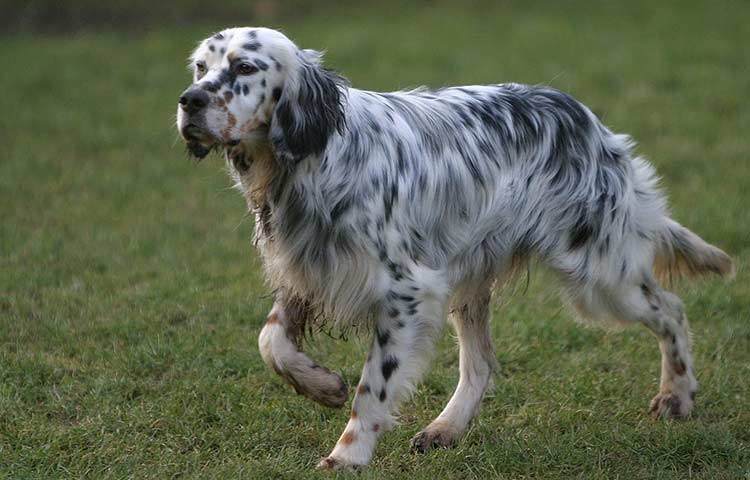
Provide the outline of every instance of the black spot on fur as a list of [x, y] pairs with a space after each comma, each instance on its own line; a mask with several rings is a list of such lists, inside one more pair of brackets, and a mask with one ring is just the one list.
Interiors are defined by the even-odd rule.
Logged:
[[282, 93], [282, 89], [279, 87], [274, 87], [273, 91], [272, 92], [272, 97], [274, 101], [278, 101], [280, 98]]
[[396, 143], [396, 149], [397, 169], [400, 174], [404, 174], [406, 170], [406, 158], [403, 144], [399, 139]]
[[248, 95], [249, 93], [249, 88], [246, 84], [242, 86], [242, 89], [243, 95]]
[[226, 69], [222, 69], [218, 77], [215, 82], [220, 86], [225, 85], [230, 85], [234, 83], [236, 79], [236, 74], [229, 69], [224, 68]]
[[[351, 197], [346, 196], [341, 198], [338, 202], [336, 202], [331, 210], [330, 217], [331, 215], [331, 220], [334, 224], [341, 215], [347, 211], [352, 205], [352, 201]], [[265, 100], [265, 95], [261, 101], [261, 102]], [[327, 163], [327, 157], [326, 160]]]
[[222, 40], [224, 39], [224, 35], [221, 33], [216, 33], [213, 37], [213, 38], [218, 40]]
[[262, 45], [258, 42], [251, 42], [242, 45], [242, 48], [248, 50], [252, 51], [256, 51], [260, 49]]
[[215, 46], [212, 44], [210, 44], [209, 47], [208, 47], [211, 52], [215, 52]]
[[390, 221], [392, 215], [392, 211], [394, 203], [398, 198], [398, 183], [394, 180], [389, 187], [391, 188], [385, 191], [384, 200], [385, 218], [386, 222]]
[[257, 67], [261, 70], [264, 71], [268, 70], [269, 67], [267, 63], [260, 59], [256, 59], [254, 62]]
[[398, 368], [399, 364], [398, 359], [388, 356], [384, 361], [381, 368], [383, 377], [386, 381], [390, 378], [393, 372]]
[[594, 230], [591, 224], [585, 219], [581, 218], [571, 231], [569, 245], [569, 249], [573, 250], [581, 247], [589, 241], [594, 234]]
[[382, 388], [379, 395], [379, 399], [382, 403], [383, 402], [386, 400], [386, 393], [385, 388]]
[[261, 81], [261, 87], [266, 87], [267, 83], [265, 78], [264, 77]]
[[606, 256], [609, 250], [610, 244], [610, 236], [608, 233], [600, 244], [599, 246], [599, 250], [600, 256]]
[[220, 50], [220, 54], [223, 55], [226, 53], [226, 48], [222, 47]]
[[386, 331], [382, 332], [378, 329], [377, 328], [376, 333], [376, 334], [378, 345], [382, 348], [387, 344], [390, 338], [390, 332], [386, 330]]
[[219, 89], [221, 85], [216, 82], [206, 82], [201, 84], [202, 89], [212, 93], [216, 93]]

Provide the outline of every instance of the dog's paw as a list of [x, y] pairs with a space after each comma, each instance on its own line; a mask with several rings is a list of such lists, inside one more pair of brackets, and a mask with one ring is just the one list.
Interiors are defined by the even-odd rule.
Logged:
[[324, 367], [318, 366], [324, 373], [320, 377], [326, 377], [319, 380], [317, 389], [311, 389], [309, 396], [315, 401], [329, 408], [342, 408], [348, 399], [348, 387], [346, 383], [340, 375], [331, 371]]
[[364, 468], [364, 465], [358, 465], [350, 464], [340, 459], [331, 456], [323, 458], [317, 465], [315, 469], [322, 471], [356, 471]]
[[297, 393], [306, 397], [324, 406], [331, 408], [342, 408], [348, 399], [348, 387], [346, 383], [340, 375], [331, 371], [325, 367], [315, 364], [313, 364], [305, 370], [296, 369], [292, 371], [286, 371], [281, 373], [284, 378], [291, 384]]
[[654, 419], [683, 419], [689, 416], [694, 403], [694, 394], [687, 396], [682, 396], [672, 393], [660, 393], [653, 398], [650, 403], [649, 412]]
[[433, 448], [451, 448], [455, 446], [457, 442], [456, 435], [452, 432], [443, 428], [429, 426], [413, 437], [411, 441], [411, 452], [422, 454]]

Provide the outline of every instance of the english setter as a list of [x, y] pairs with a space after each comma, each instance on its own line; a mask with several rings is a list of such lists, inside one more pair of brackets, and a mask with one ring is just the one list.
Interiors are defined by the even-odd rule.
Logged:
[[553, 88], [506, 84], [379, 93], [350, 88], [344, 78], [322, 66], [320, 52], [300, 49], [280, 32], [263, 28], [231, 28], [202, 41], [190, 58], [193, 84], [179, 96], [178, 127], [192, 155], [200, 159], [213, 150], [223, 151], [230, 173], [255, 217], [255, 239], [275, 301], [258, 340], [262, 359], [299, 392], [324, 405], [341, 408], [347, 399], [347, 387], [341, 377], [316, 363], [299, 348], [307, 324], [320, 318], [339, 326], [365, 325], [373, 330], [373, 341], [354, 396], [349, 422], [331, 453], [318, 464], [323, 469], [351, 468], [368, 464], [381, 434], [393, 426], [398, 406], [428, 365], [437, 338], [449, 316], [458, 335], [460, 379], [454, 394], [441, 414], [412, 440], [412, 449], [420, 451], [457, 442], [476, 413], [496, 365], [488, 324], [492, 286], [506, 281], [532, 256], [559, 274], [565, 299], [583, 319], [643, 324], [658, 336], [662, 359], [660, 390], [649, 405], [655, 417], [685, 417], [692, 411], [697, 386], [686, 319], [680, 298], [660, 287], [658, 274], [733, 274], [731, 258], [670, 218], [652, 166], [633, 154], [629, 137], [612, 133], [582, 103]]

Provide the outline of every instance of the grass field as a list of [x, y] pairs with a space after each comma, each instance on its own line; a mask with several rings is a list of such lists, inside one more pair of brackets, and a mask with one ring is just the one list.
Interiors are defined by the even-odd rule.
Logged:
[[[251, 222], [217, 158], [197, 166], [186, 160], [172, 123], [178, 94], [189, 82], [184, 59], [197, 40], [226, 25], [208, 24], [166, 28], [135, 35], [107, 30], [70, 36], [23, 34], [1, 38], [0, 197], [0, 478], [324, 478], [311, 467], [332, 448], [349, 414], [311, 405], [262, 365], [255, 340], [271, 302], [250, 244]], [[416, 86], [514, 81], [550, 85], [569, 91], [587, 104], [613, 129], [633, 134], [665, 180], [675, 218], [736, 257], [739, 275], [733, 284], [712, 281], [678, 286], [693, 326], [700, 391], [692, 420], [658, 423], [646, 415], [648, 400], [658, 391], [659, 353], [655, 339], [643, 328], [610, 333], [577, 325], [561, 305], [547, 273], [534, 269], [527, 290], [520, 286], [493, 310], [494, 341], [502, 371], [478, 418], [460, 447], [416, 457], [408, 452], [408, 439], [438, 414], [457, 382], [457, 352], [449, 332], [442, 340], [434, 367], [402, 411], [402, 426], [383, 438], [371, 467], [357, 478], [660, 478], [750, 479], [750, 96], [750, 4], [743, 2], [545, 2], [533, 8], [522, 2], [422, 3], [418, 6], [322, 7], [303, 17], [272, 20], [302, 46], [328, 50], [327, 61], [361, 88], [388, 90]], [[356, 385], [368, 341], [355, 336], [346, 342], [319, 335], [307, 349]]]

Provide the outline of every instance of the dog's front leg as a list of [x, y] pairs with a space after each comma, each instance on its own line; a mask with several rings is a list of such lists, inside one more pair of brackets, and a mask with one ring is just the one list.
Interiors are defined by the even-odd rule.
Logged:
[[284, 292], [279, 292], [259, 337], [259, 350], [265, 363], [292, 385], [297, 393], [301, 394], [327, 407], [341, 408], [347, 400], [347, 386], [341, 376], [320, 365], [301, 351], [301, 341], [304, 334], [305, 325], [311, 312], [306, 302], [296, 297], [290, 296]]
[[445, 322], [445, 299], [422, 293], [409, 288], [408, 293], [391, 292], [378, 317], [374, 338], [353, 402], [349, 421], [331, 454], [318, 464], [318, 469], [352, 469], [366, 465], [373, 455], [379, 436], [393, 425], [393, 415], [397, 413], [398, 402], [409, 392], [427, 365], [434, 348], [434, 341]]

